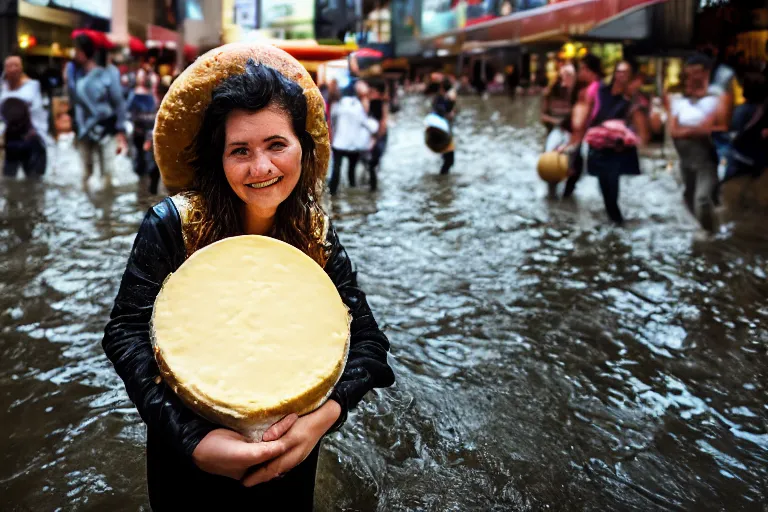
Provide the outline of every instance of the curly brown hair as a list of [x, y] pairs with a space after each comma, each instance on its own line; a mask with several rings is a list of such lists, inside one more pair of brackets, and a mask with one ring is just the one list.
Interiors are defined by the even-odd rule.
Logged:
[[244, 234], [243, 221], [243, 203], [228, 184], [222, 163], [222, 155], [224, 150], [226, 117], [234, 110], [259, 111], [269, 107], [278, 108], [290, 117], [294, 133], [298, 137], [302, 150], [301, 173], [298, 183], [287, 199], [278, 206], [274, 225], [268, 235], [296, 247], [324, 267], [327, 260], [325, 241], [326, 216], [320, 205], [326, 171], [317, 156], [313, 139], [306, 130], [307, 104], [303, 89], [270, 66], [255, 63], [251, 58], [246, 65], [244, 73], [228, 77], [213, 90], [211, 102], [207, 108], [198, 135], [189, 150], [194, 156], [191, 163], [195, 173], [194, 184], [184, 192], [192, 204], [185, 228], [189, 254], [223, 238]]

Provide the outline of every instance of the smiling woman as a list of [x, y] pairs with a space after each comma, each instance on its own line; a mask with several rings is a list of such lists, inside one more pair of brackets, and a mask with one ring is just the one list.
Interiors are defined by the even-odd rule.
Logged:
[[[342, 424], [347, 414], [371, 388], [391, 386], [395, 378], [387, 362], [388, 341], [373, 318], [348, 256], [319, 204], [328, 160], [328, 139], [320, 93], [303, 68], [291, 57], [274, 47], [227, 45], [200, 58], [177, 79], [160, 107], [155, 132], [156, 159], [166, 185], [181, 188], [183, 192], [158, 204], [149, 211], [140, 227], [102, 343], [147, 427], [148, 487], [152, 510], [205, 509], [229, 510], [260, 509], [312, 510], [315, 473], [321, 437]], [[180, 397], [178, 389], [165, 383], [150, 340], [156, 299], [166, 281], [193, 253], [218, 241], [238, 235], [264, 235], [286, 242], [307, 255], [327, 273], [351, 316], [348, 359], [328, 401], [314, 411], [299, 418], [293, 413], [268, 428], [260, 442], [250, 443], [244, 436], [197, 415]], [[240, 260], [253, 262], [249, 274], [267, 273], [268, 264], [254, 255]], [[212, 351], [229, 340], [210, 340]], [[308, 373], [304, 367], [291, 371]]]

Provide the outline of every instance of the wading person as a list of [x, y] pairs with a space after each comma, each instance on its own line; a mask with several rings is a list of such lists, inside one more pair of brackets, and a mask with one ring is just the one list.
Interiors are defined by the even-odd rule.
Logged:
[[719, 115], [720, 97], [710, 94], [709, 79], [712, 64], [710, 59], [703, 55], [695, 55], [687, 60], [684, 67], [685, 94], [671, 105], [670, 133], [679, 156], [684, 186], [684, 198], [686, 206], [699, 222], [702, 228], [710, 232], [715, 229], [715, 222], [713, 197], [718, 181], [718, 158], [715, 145], [712, 139], [712, 132], [716, 129], [724, 130], [725, 126]]
[[749, 175], [757, 179], [768, 167], [768, 103], [768, 80], [762, 74], [753, 72], [745, 74], [744, 83], [744, 91], [745, 103], [735, 109], [731, 124], [731, 132], [735, 134], [733, 140], [724, 182], [738, 176]]
[[[137, 157], [144, 159], [144, 164], [148, 178], [148, 189], [149, 193], [154, 195], [158, 194], [160, 178], [160, 172], [154, 158], [153, 145], [153, 135], [157, 109], [156, 107], [149, 115], [145, 114], [140, 118], [144, 124], [143, 128], [144, 138], [138, 152]], [[170, 87], [172, 77], [167, 75], [159, 81], [157, 88], [158, 98], [161, 102]]]
[[342, 162], [346, 158], [348, 165], [348, 183], [350, 187], [356, 187], [356, 168], [363, 152], [370, 150], [372, 142], [372, 136], [378, 129], [378, 123], [369, 116], [370, 105], [369, 88], [365, 81], [357, 80], [352, 90], [352, 95], [345, 95], [331, 108], [332, 146], [333, 159], [331, 175], [329, 182], [329, 189], [332, 196], [337, 193], [340, 180]]
[[46, 141], [48, 128], [47, 114], [43, 107], [40, 83], [27, 77], [23, 72], [22, 61], [19, 56], [8, 56], [4, 62], [3, 80], [0, 84], [0, 118], [7, 124], [4, 136], [5, 156], [3, 171], [4, 176], [16, 176], [21, 166], [26, 176], [39, 176], [45, 172], [47, 161]]
[[642, 109], [632, 108], [633, 84], [637, 70], [635, 64], [626, 59], [617, 64], [611, 83], [600, 85], [594, 98], [590, 99], [589, 111], [593, 113], [584, 140], [588, 144], [587, 171], [597, 177], [607, 213], [610, 219], [617, 224], [622, 225], [624, 218], [618, 205], [620, 179], [621, 175], [636, 175], [640, 173], [637, 145], [647, 142], [649, 135], [648, 121]]
[[374, 137], [374, 141], [370, 156], [368, 163], [368, 169], [370, 177], [370, 190], [373, 192], [377, 190], [378, 180], [378, 171], [382, 157], [386, 149], [388, 134], [389, 111], [390, 105], [386, 82], [382, 80], [374, 83], [371, 89], [370, 104], [370, 117], [377, 121], [378, 125], [378, 129]]
[[446, 148], [437, 150], [437, 152], [441, 153], [443, 162], [440, 171], [441, 176], [449, 173], [455, 162], [455, 141], [453, 137], [453, 122], [455, 117], [456, 109], [457, 95], [452, 83], [449, 78], [443, 78], [436, 85], [436, 93], [432, 101], [432, 113], [446, 121], [447, 128], [436, 129], [433, 125], [429, 127], [426, 133], [427, 145], [432, 149], [442, 145], [442, 140], [447, 138], [448, 144]]
[[49, 125], [48, 120], [48, 114], [43, 105], [43, 101], [40, 81], [29, 78], [24, 72], [21, 56], [11, 55], [4, 60], [3, 79], [0, 83], [0, 104], [7, 98], [18, 98], [24, 101], [28, 107], [32, 124], [37, 134], [47, 142]]
[[735, 86], [738, 85], [735, 70], [725, 62], [724, 52], [715, 45], [707, 45], [703, 52], [703, 56], [710, 59], [711, 65], [708, 90], [709, 94], [718, 97], [718, 116], [722, 123], [717, 130], [711, 133], [712, 141], [716, 149], [718, 157], [718, 172], [724, 174], [730, 150], [730, 137], [727, 131], [721, 129], [726, 128], [730, 125], [735, 105]]
[[[547, 136], [544, 151], [549, 152], [565, 148], [570, 140], [571, 130], [571, 113], [574, 103], [576, 76], [575, 68], [569, 63], [560, 68], [558, 78], [553, 85], [546, 89], [541, 106], [540, 120], [547, 130]], [[557, 183], [549, 183], [549, 193], [552, 198], [556, 195]]]
[[155, 115], [159, 106], [159, 95], [158, 90], [159, 78], [148, 59], [144, 59], [135, 76], [136, 82], [127, 106], [133, 125], [132, 140], [135, 154], [134, 169], [137, 175], [142, 177], [149, 173], [149, 162], [146, 157], [144, 147], [148, 139], [147, 135], [151, 131]]
[[[149, 498], [153, 510], [311, 510], [320, 439], [343, 423], [347, 414], [371, 388], [391, 386], [395, 378], [387, 362], [388, 340], [376, 324], [346, 252], [320, 205], [329, 152], [322, 97], [306, 71], [287, 54], [271, 46], [227, 45], [199, 58], [182, 76], [168, 94], [158, 116], [176, 116], [165, 125], [167, 142], [180, 139], [179, 146], [191, 141], [188, 149], [158, 145], [156, 156], [165, 184], [182, 188], [186, 193], [168, 198], [150, 209], [140, 226], [102, 343], [147, 427], [147, 462]], [[325, 270], [351, 314], [349, 353], [342, 377], [323, 406], [298, 419], [293, 414], [274, 424], [259, 443], [248, 443], [242, 435], [197, 416], [161, 378], [149, 334], [155, 300], [166, 277], [196, 251], [224, 238], [242, 234], [264, 235], [286, 242], [306, 254]], [[186, 98], [190, 108], [165, 111], [167, 101], [169, 109]], [[192, 133], [183, 131], [188, 126], [200, 127]], [[213, 345], [227, 340], [210, 340]]]
[[583, 139], [590, 122], [596, 113], [599, 103], [597, 99], [597, 94], [603, 78], [602, 64], [599, 58], [589, 52], [578, 62], [577, 80], [575, 102], [571, 110], [570, 137], [568, 145], [570, 157], [569, 162], [570, 172], [563, 191], [563, 198], [572, 197], [576, 185], [582, 175], [585, 163], [586, 147], [583, 143]]
[[[113, 70], [113, 66], [107, 67], [102, 54], [103, 49], [99, 49], [91, 38], [84, 34], [80, 34], [75, 39], [75, 61], [78, 68], [82, 70], [83, 75], [72, 84], [75, 100], [74, 106], [78, 145], [84, 168], [84, 183], [92, 176], [94, 168], [94, 155], [98, 160], [101, 174], [109, 184], [114, 165], [115, 155], [127, 151], [127, 140], [125, 135], [126, 107], [119, 79]], [[101, 62], [97, 62], [97, 56]]]

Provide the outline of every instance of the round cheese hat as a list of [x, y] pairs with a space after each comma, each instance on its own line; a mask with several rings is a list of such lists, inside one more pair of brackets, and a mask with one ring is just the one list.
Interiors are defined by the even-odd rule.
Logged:
[[317, 164], [324, 174], [327, 169], [330, 156], [330, 146], [325, 116], [324, 99], [307, 71], [299, 62], [283, 50], [267, 44], [231, 43], [212, 50], [200, 57], [183, 72], [173, 83], [164, 98], [158, 111], [154, 132], [154, 147], [155, 159], [165, 185], [172, 189], [185, 189], [193, 183], [194, 172], [190, 164], [193, 156], [190, 149], [202, 123], [205, 111], [210, 103], [213, 89], [223, 80], [231, 75], [244, 73], [246, 64], [250, 58], [258, 64], [268, 65], [303, 88], [307, 104], [306, 130], [314, 139]]
[[343, 372], [349, 348], [350, 316], [334, 284], [322, 268], [304, 253], [290, 245], [268, 237], [246, 235], [223, 239], [196, 252], [166, 279], [155, 303], [151, 327], [154, 353], [164, 379], [187, 406], [202, 416], [239, 432], [254, 441], [260, 441], [264, 430], [287, 414], [307, 414], [324, 403]]

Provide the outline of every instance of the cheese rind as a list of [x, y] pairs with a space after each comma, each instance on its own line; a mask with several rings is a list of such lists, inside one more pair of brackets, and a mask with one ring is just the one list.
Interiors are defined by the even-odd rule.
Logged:
[[165, 380], [188, 406], [203, 416], [256, 440], [271, 423], [290, 413], [305, 414], [323, 403], [342, 374], [349, 346], [349, 313], [332, 281], [321, 267], [299, 250], [275, 239], [257, 236], [240, 236], [224, 239], [196, 252], [164, 283], [155, 303], [152, 322], [152, 335], [156, 359]]

